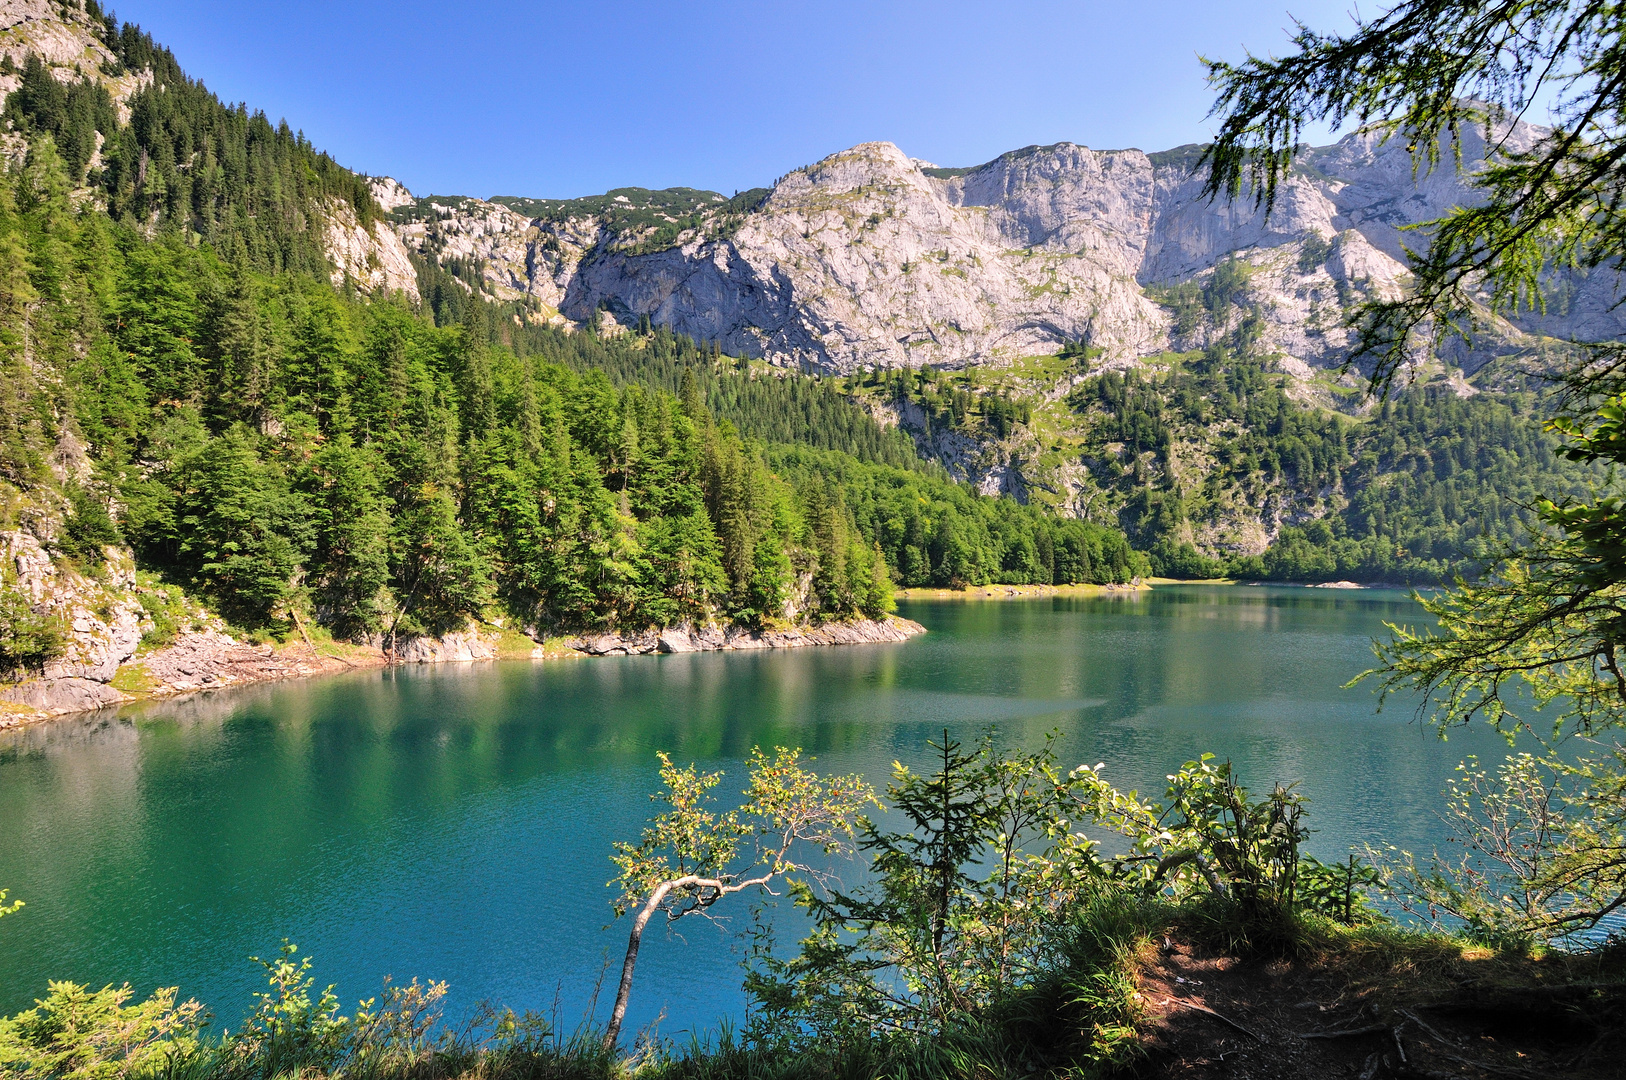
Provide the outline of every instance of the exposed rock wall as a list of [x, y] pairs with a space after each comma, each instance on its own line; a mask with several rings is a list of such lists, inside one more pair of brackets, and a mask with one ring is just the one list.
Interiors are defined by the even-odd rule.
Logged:
[[400, 238], [390, 227], [378, 221], [364, 227], [358, 220], [352, 206], [343, 200], [333, 199], [328, 203], [323, 236], [324, 249], [332, 265], [331, 278], [334, 286], [341, 286], [348, 280], [365, 293], [403, 292], [415, 302], [419, 299], [416, 271]]
[[777, 649], [825, 645], [901, 642], [926, 631], [920, 624], [894, 615], [883, 619], [828, 623], [814, 627], [771, 630], [752, 630], [744, 627], [682, 626], [630, 635], [608, 634], [585, 635], [571, 643], [578, 651], [594, 656], [717, 651]]
[[[1083, 339], [1105, 350], [1099, 362], [1116, 367], [1171, 346], [1187, 348], [1147, 289], [1205, 278], [1223, 259], [1240, 257], [1260, 268], [1240, 298], [1265, 316], [1264, 344], [1308, 371], [1342, 363], [1349, 341], [1340, 321], [1349, 307], [1373, 291], [1390, 292], [1405, 286], [1404, 226], [1434, 218], [1476, 196], [1445, 147], [1440, 168], [1415, 174], [1403, 144], [1362, 133], [1305, 153], [1268, 215], [1247, 196], [1233, 203], [1202, 198], [1202, 176], [1192, 174], [1200, 146], [1149, 155], [1138, 150], [1098, 151], [1067, 143], [1014, 151], [973, 170], [939, 170], [910, 158], [890, 143], [865, 143], [789, 173], [727, 237], [696, 227], [657, 251], [643, 237], [621, 236], [590, 214], [530, 220], [506, 206], [465, 198], [427, 200], [398, 213], [397, 232], [414, 251], [484, 263], [487, 290], [504, 299], [532, 298], [552, 313], [581, 323], [605, 306], [624, 324], [641, 316], [734, 352], [829, 372], [892, 366], [995, 364]], [[1494, 327], [1475, 351], [1452, 358], [1470, 368], [1499, 351], [1523, 346], [1522, 332], [1600, 338], [1626, 335], [1626, 307], [1618, 274], [1555, 276], [1549, 313]], [[1478, 132], [1468, 132], [1461, 147], [1466, 171], [1478, 169], [1486, 149]], [[1503, 134], [1513, 150], [1530, 146], [1541, 130], [1521, 123]]]
[[0, 531], [0, 559], [4, 560], [5, 579], [0, 588], [13, 588], [37, 615], [52, 619], [63, 633], [65, 646], [61, 655], [48, 661], [38, 677], [0, 690], [0, 699], [38, 711], [51, 712], [88, 708], [121, 700], [123, 696], [108, 686], [120, 668], [135, 652], [143, 632], [141, 603], [134, 597], [134, 565], [127, 550], [109, 549], [110, 557], [100, 581], [58, 566], [36, 536], [27, 530]]

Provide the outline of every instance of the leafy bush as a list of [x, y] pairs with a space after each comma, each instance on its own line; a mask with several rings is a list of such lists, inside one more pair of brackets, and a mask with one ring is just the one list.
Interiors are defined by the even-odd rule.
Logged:
[[177, 1004], [175, 988], [160, 989], [146, 1000], [131, 1006], [133, 992], [128, 984], [93, 991], [84, 986], [66, 981], [50, 983], [48, 994], [31, 1009], [0, 1021], [0, 1073], [23, 1080], [108, 1080], [125, 1076], [161, 1074], [165, 1064], [198, 1050], [203, 1008], [196, 1000]]

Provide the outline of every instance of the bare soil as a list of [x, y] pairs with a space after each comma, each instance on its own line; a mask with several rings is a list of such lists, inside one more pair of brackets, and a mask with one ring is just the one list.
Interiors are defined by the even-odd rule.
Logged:
[[1392, 979], [1365, 979], [1336, 964], [1210, 956], [1168, 939], [1142, 970], [1141, 991], [1146, 1009], [1149, 1057], [1137, 1072], [1150, 1078], [1239, 1078], [1249, 1080], [1350, 1077], [1438, 1078], [1618, 1080], [1626, 1075], [1626, 985], [1604, 982], [1480, 979], [1459, 969], [1443, 979], [1436, 972]]

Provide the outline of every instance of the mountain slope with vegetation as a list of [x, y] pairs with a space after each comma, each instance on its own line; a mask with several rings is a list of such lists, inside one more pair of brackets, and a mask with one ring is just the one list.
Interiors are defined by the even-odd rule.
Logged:
[[[1528, 524], [1527, 494], [1583, 490], [1591, 473], [1555, 455], [1511, 362], [1480, 368], [1474, 388], [1436, 361], [1415, 369], [1408, 397], [1374, 407], [1353, 384], [1312, 367], [1339, 355], [1339, 313], [1395, 280], [1390, 219], [1334, 234], [1227, 218], [1230, 240], [1196, 242], [1189, 192], [1158, 170], [1189, 168], [1189, 155], [1097, 155], [1076, 147], [1028, 148], [972, 170], [938, 170], [866, 147], [733, 198], [685, 189], [626, 189], [583, 200], [414, 199], [397, 184], [350, 173], [283, 124], [218, 101], [153, 40], [94, 4], [7, 0], [0, 75], [11, 169], [3, 217], [11, 311], [4, 446], [8, 525], [23, 527], [48, 558], [97, 578], [104, 550], [128, 548], [140, 573], [185, 589], [247, 633], [383, 643], [487, 621], [541, 637], [585, 630], [631, 632], [712, 621], [758, 627], [883, 615], [893, 586], [1121, 582], [1145, 574], [1436, 582]], [[910, 345], [905, 361], [963, 365], [811, 376], [725, 327], [709, 338], [680, 333], [700, 278], [651, 307], [602, 290], [599, 277], [722, 248], [743, 253], [794, 218], [816, 248], [874, 203], [844, 247], [861, 260], [900, 258], [898, 318], [943, 301], [1022, 243], [1023, 302], [1056, 315], [1030, 338], [1063, 342], [1055, 355], [984, 341], [976, 363]], [[1309, 173], [1297, 213], [1336, 224], [1385, 192], [1383, 146], [1360, 138], [1313, 158], [1367, 186], [1334, 200]], [[35, 599], [7, 617], [8, 667], [33, 671], [76, 645]], [[1163, 209], [1146, 237], [1101, 241], [1142, 194]], [[1130, 319], [1134, 348], [1105, 323], [1062, 319], [1080, 303]], [[1494, 340], [1539, 358], [1556, 348], [1507, 325]], [[969, 247], [915, 248], [966, 229]], [[1460, 191], [1442, 178], [1427, 188], [1429, 206]], [[1068, 280], [1107, 270], [1120, 285]], [[538, 265], [559, 271], [539, 294]]]
[[[531, 324], [423, 264], [424, 303], [400, 290], [357, 291], [325, 255], [317, 216], [337, 199], [358, 223], [377, 222], [373, 187], [281, 128], [220, 104], [135, 28], [117, 25], [91, 3], [62, 17], [109, 52], [100, 74], [136, 71], [125, 117], [93, 76], [26, 57], [3, 112], [18, 159], [0, 186], [0, 391], [0, 514], [30, 582], [7, 580], [0, 663], [11, 677], [49, 671], [107, 679], [141, 639], [160, 639], [164, 587], [177, 586], [248, 636], [382, 643], [485, 623], [539, 638], [591, 630], [630, 633], [688, 624], [768, 628], [886, 616], [898, 564], [938, 582], [1124, 581], [1147, 568], [1117, 529], [1058, 521], [1018, 504], [975, 495], [919, 461], [910, 444], [830, 386], [743, 361], [659, 328], [604, 338]], [[100, 147], [88, 157], [65, 158], [57, 142]], [[1076, 557], [1045, 561], [1058, 544]]]

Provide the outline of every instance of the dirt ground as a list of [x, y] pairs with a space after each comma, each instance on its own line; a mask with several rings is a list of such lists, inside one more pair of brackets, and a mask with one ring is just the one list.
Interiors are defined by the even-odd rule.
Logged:
[[1477, 987], [1470, 982], [1443, 990], [1439, 986], [1354, 990], [1350, 980], [1315, 964], [1206, 957], [1168, 938], [1143, 971], [1141, 990], [1150, 1020], [1150, 1055], [1140, 1072], [1154, 1078], [1237, 1078], [1241, 1080], [1294, 1080], [1344, 1077], [1377, 1078], [1561, 1078], [1615, 1080], [1626, 1077], [1626, 1032], [1617, 997], [1607, 1000], [1585, 987]]

